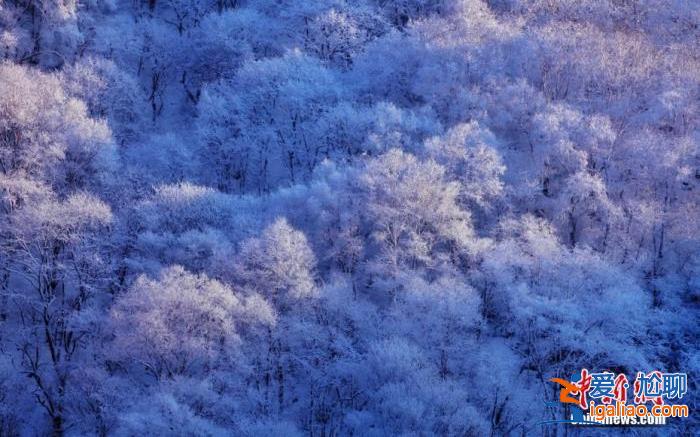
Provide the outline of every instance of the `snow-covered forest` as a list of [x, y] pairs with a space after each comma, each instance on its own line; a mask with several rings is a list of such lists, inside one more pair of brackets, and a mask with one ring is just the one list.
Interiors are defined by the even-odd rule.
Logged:
[[[0, 435], [203, 436], [412, 436], [589, 435], [593, 431], [538, 423], [564, 416], [546, 405], [560, 396], [550, 377], [567, 377], [582, 368], [628, 373], [658, 369], [689, 374], [688, 405], [697, 405], [700, 280], [700, 1], [682, 0], [0, 0]], [[697, 431], [698, 417], [691, 407], [691, 417], [646, 432], [690, 435]]]

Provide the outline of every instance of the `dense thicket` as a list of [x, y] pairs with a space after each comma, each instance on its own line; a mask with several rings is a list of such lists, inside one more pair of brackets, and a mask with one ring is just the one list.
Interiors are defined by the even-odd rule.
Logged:
[[[700, 271], [700, 3], [689, 0], [239, 0], [5, 0], [0, 11], [0, 435], [452, 435], [557, 435], [565, 429], [537, 422], [563, 417], [544, 403], [558, 398], [550, 377], [566, 377], [583, 368], [633, 373], [657, 369], [691, 374], [688, 403], [697, 402]], [[691, 434], [698, 414], [671, 422], [664, 431]]]

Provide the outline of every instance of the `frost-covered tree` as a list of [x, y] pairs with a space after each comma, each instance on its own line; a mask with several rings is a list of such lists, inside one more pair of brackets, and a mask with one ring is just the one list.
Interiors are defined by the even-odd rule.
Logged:
[[460, 200], [466, 205], [473, 207], [477, 206], [484, 207], [503, 194], [503, 183], [501, 179], [505, 169], [498, 151], [498, 144], [492, 133], [487, 129], [483, 129], [475, 122], [454, 127], [442, 137], [438, 137], [428, 140], [426, 145], [427, 153], [440, 163], [447, 168], [451, 177], [461, 182]]
[[0, 171], [7, 176], [32, 178], [49, 184], [60, 191], [86, 187], [108, 177], [113, 155], [110, 129], [102, 120], [90, 118], [85, 103], [66, 94], [58, 76], [6, 63], [0, 66], [0, 93], [4, 96], [0, 105]]
[[135, 370], [139, 367], [156, 378], [171, 378], [177, 375], [190, 375], [194, 372], [202, 372], [233, 358], [240, 339], [239, 331], [243, 324], [261, 322], [269, 323], [274, 322], [273, 312], [254, 296], [247, 299], [238, 296], [226, 285], [202, 275], [192, 275], [181, 267], [175, 266], [162, 271], [157, 281], [143, 276], [138, 278], [130, 290], [116, 301], [110, 312], [110, 321], [114, 337], [109, 356]]
[[421, 161], [412, 155], [394, 149], [368, 163], [358, 176], [359, 189], [363, 197], [363, 214], [376, 252], [371, 268], [394, 275], [400, 274], [403, 269], [439, 269], [442, 264], [452, 262], [459, 264], [461, 256], [469, 254], [476, 244], [469, 213], [458, 206], [459, 182], [449, 181], [444, 168], [432, 160]]
[[85, 194], [75, 194], [62, 201], [57, 199], [51, 193], [37, 189], [27, 192], [26, 188], [5, 180], [3, 187], [4, 218], [1, 228], [4, 280], [2, 293], [5, 317], [15, 325], [13, 334], [2, 337], [3, 347], [11, 347], [19, 352], [14, 366], [32, 381], [31, 390], [37, 403], [49, 417], [53, 434], [61, 434], [74, 419], [69, 413], [75, 402], [75, 388], [85, 351], [95, 327], [100, 321], [96, 314], [103, 298], [99, 295], [109, 287], [109, 251], [104, 239], [113, 216], [109, 207], [95, 198]]
[[[265, 191], [278, 186], [306, 179], [315, 166], [322, 160], [321, 152], [324, 145], [319, 137], [319, 121], [339, 97], [339, 90], [332, 72], [325, 69], [316, 61], [297, 51], [280, 58], [257, 61], [246, 64], [232, 81], [218, 84], [207, 90], [200, 105], [200, 127], [205, 143], [203, 153], [212, 160], [204, 164], [214, 171], [215, 183], [226, 191], [235, 188], [248, 192], [251, 188]], [[234, 100], [230, 98], [232, 89], [243, 90]]]
[[243, 283], [267, 296], [280, 307], [286, 306], [287, 302], [313, 295], [315, 288], [313, 275], [315, 267], [315, 257], [308, 244], [304, 234], [290, 226], [285, 219], [279, 218], [265, 229], [260, 238], [252, 238], [242, 242], [238, 259], [234, 267], [234, 275]]

